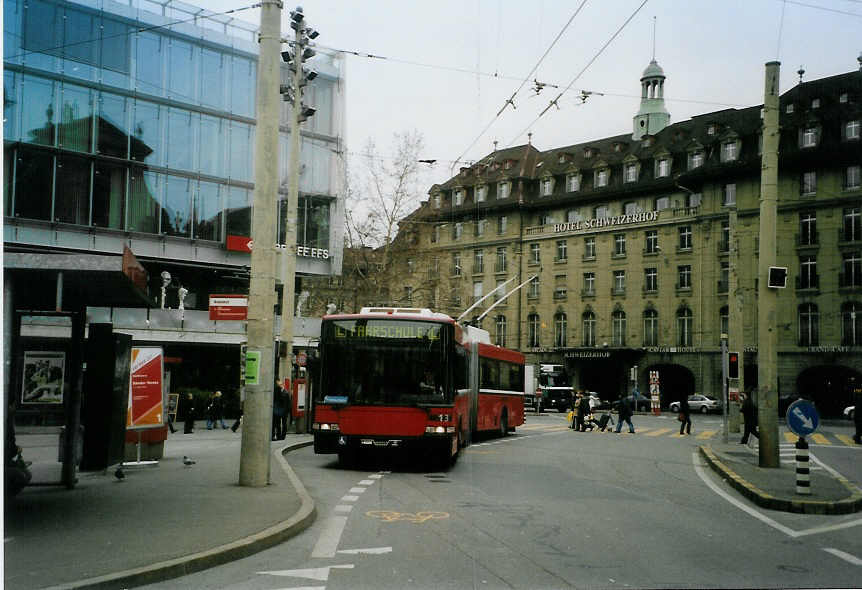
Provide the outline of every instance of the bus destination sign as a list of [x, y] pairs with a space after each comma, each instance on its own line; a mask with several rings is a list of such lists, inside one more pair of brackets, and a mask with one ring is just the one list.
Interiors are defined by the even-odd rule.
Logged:
[[439, 340], [441, 327], [439, 324], [420, 322], [402, 322], [386, 321], [370, 322], [359, 324], [353, 321], [339, 321], [334, 324], [334, 335], [336, 339], [370, 339], [374, 338], [387, 339], [427, 339], [433, 341]]

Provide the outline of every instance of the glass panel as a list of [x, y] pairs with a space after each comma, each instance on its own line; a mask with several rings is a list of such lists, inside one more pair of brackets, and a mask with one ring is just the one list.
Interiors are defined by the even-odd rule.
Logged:
[[6, 0], [3, 2], [4, 54], [4, 62], [21, 63], [22, 53], [21, 17], [23, 4], [22, 0]]
[[24, 34], [23, 45], [26, 50], [34, 53], [26, 53], [23, 61], [30, 67], [51, 71], [57, 71], [60, 60], [52, 55], [58, 55], [63, 43], [62, 8], [44, 0], [30, 0], [25, 8], [24, 21]]
[[13, 147], [6, 147], [4, 150], [4, 201], [4, 215], [11, 215], [13, 209], [12, 204], [12, 196], [15, 150]]
[[231, 235], [246, 236], [250, 236], [251, 220], [251, 212], [250, 191], [239, 187], [228, 187], [227, 197], [225, 205], [225, 211], [227, 216], [226, 225], [226, 233]]
[[45, 145], [55, 145], [56, 133], [54, 118], [55, 114], [56, 84], [52, 81], [25, 75], [22, 87], [22, 141]]
[[44, 152], [23, 148], [18, 150], [18, 157], [15, 181], [15, 217], [46, 220], [51, 220], [51, 202], [54, 160], [53, 156]]
[[132, 129], [133, 137], [131, 141], [131, 159], [143, 161], [153, 165], [162, 165], [164, 161], [164, 154], [161, 125], [162, 111], [167, 108], [142, 101], [136, 101]]
[[158, 233], [158, 226], [161, 195], [164, 181], [162, 175], [152, 172], [145, 171], [139, 168], [131, 169], [130, 184], [129, 213], [128, 230], [149, 233]]
[[190, 102], [195, 100], [195, 66], [196, 58], [193, 46], [189, 43], [175, 39], [169, 39], [169, 50], [168, 69], [170, 82], [169, 89], [169, 96], [175, 99]]
[[301, 200], [299, 214], [300, 224], [296, 242], [306, 246], [325, 249], [329, 247], [329, 226], [330, 216], [328, 199], [309, 197]]
[[93, 226], [124, 229], [125, 213], [126, 172], [126, 167], [97, 161], [95, 165], [93, 181]]
[[58, 159], [54, 219], [58, 222], [69, 223], [89, 226], [91, 163], [88, 159], [66, 156]]
[[254, 61], [242, 57], [234, 56], [233, 58], [231, 79], [228, 85], [230, 88], [231, 94], [230, 111], [235, 114], [250, 117], [254, 117], [254, 110], [256, 75], [256, 65]]
[[86, 88], [64, 84], [62, 92], [61, 113], [61, 120], [59, 128], [59, 146], [66, 149], [75, 151], [92, 152], [93, 120], [92, 91]]
[[137, 37], [136, 68], [136, 88], [140, 91], [159, 96], [164, 95], [164, 85], [162, 77], [163, 69], [162, 65], [163, 59], [163, 37], [150, 33], [139, 33]]
[[227, 173], [224, 166], [224, 149], [225, 145], [223, 129], [225, 120], [201, 114], [200, 135], [200, 172], [207, 175], [227, 177]]
[[195, 238], [207, 240], [221, 241], [222, 205], [220, 195], [220, 184], [201, 181], [199, 186], [195, 201]]
[[198, 115], [182, 109], [170, 108], [167, 130], [167, 165], [171, 168], [190, 171], [197, 171], [196, 163], [195, 136], [199, 130]]
[[247, 124], [236, 122], [231, 122], [230, 127], [229, 166], [229, 177], [233, 179], [251, 182], [253, 174], [252, 165], [252, 147], [251, 126]]
[[11, 141], [16, 141], [20, 139], [19, 132], [19, 121], [20, 109], [18, 105], [20, 101], [19, 94], [19, 89], [20, 75], [7, 70], [4, 73], [4, 122], [3, 135], [4, 139]]
[[98, 29], [97, 19], [90, 14], [68, 7], [65, 9], [64, 22], [65, 36], [63, 46], [63, 54], [66, 59], [63, 70], [65, 74], [78, 78], [89, 80], [95, 80], [97, 76], [99, 41], [100, 33]]
[[123, 158], [128, 156], [128, 137], [127, 104], [125, 97], [102, 93], [99, 106], [99, 117], [97, 121], [97, 153]]
[[201, 104], [208, 107], [223, 110], [225, 106], [225, 93], [228, 87], [225, 83], [225, 74], [224, 65], [225, 57], [222, 53], [203, 48], [201, 56]]
[[[130, 71], [130, 50], [129, 46], [130, 42], [129, 27], [125, 24], [118, 21], [107, 19], [102, 20], [102, 30], [101, 47], [102, 67], [111, 70], [118, 72], [127, 73]], [[150, 55], [150, 60], [154, 57]]]
[[164, 202], [164, 206], [161, 213], [161, 234], [190, 237], [191, 213], [191, 196], [192, 180], [173, 176], [167, 176], [166, 191]]

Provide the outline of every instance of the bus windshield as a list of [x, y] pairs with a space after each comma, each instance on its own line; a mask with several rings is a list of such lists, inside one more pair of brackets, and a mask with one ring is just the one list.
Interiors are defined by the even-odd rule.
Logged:
[[335, 320], [324, 322], [321, 338], [321, 386], [318, 391], [318, 398], [325, 403], [336, 399], [353, 404], [382, 405], [404, 405], [445, 403], [451, 400], [446, 384], [445, 345], [451, 331], [439, 323], [377, 318], [365, 319]]

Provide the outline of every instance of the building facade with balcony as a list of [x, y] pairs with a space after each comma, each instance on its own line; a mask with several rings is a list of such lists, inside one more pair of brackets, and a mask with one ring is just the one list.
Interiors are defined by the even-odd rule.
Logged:
[[[440, 269], [416, 283], [433, 286], [424, 298], [410, 303], [433, 306], [456, 317], [475, 301], [498, 289], [466, 317], [480, 319], [496, 343], [525, 352], [531, 362], [564, 363], [574, 376], [575, 386], [612, 399], [630, 388], [629, 369], [636, 365], [639, 390], [648, 391], [650, 371], [659, 371], [663, 406], [690, 393], [721, 394], [721, 334], [729, 334], [729, 348], [743, 353], [742, 389], [755, 388], [757, 375], [757, 273], [761, 155], [761, 107], [720, 110], [670, 125], [664, 105], [664, 71], [652, 62], [641, 80], [643, 94], [633, 133], [542, 151], [529, 144], [492, 153], [429, 192], [429, 200], [404, 221], [403, 231], [416, 233], [423, 252], [420, 267]], [[788, 267], [788, 285], [778, 293], [779, 394], [812, 396], [826, 415], [838, 413], [848, 402], [852, 384], [862, 381], [862, 203], [860, 121], [862, 117], [862, 70], [799, 84], [781, 95], [778, 224], [778, 265]], [[488, 312], [500, 295], [523, 282], [525, 286]]]
[[[11, 327], [13, 310], [85, 307], [90, 321], [113, 322], [115, 330], [133, 332], [135, 344], [162, 344], [166, 356], [183, 363], [181, 385], [228, 390], [238, 383], [239, 346], [245, 339], [245, 322], [211, 321], [207, 310], [210, 295], [247, 293], [254, 158], [276, 155], [254, 154], [257, 54], [256, 25], [177, 1], [125, 0], [121, 1], [9, 0], [4, 2], [4, 251], [6, 255], [4, 324]], [[316, 107], [316, 114], [302, 126], [296, 264], [298, 277], [341, 273], [343, 212], [341, 154], [344, 132], [344, 63], [340, 55], [321, 52], [309, 65], [319, 73], [305, 90], [305, 102]], [[125, 251], [137, 259], [135, 289], [141, 298], [110, 297], [109, 289], [126, 287], [105, 282], [98, 291], [87, 280], [88, 265], [64, 268], [51, 261], [57, 256], [79, 256], [82, 261], [120, 262]], [[288, 185], [289, 105], [285, 101], [280, 121], [278, 216], [281, 239]], [[172, 277], [163, 293], [162, 274]]]

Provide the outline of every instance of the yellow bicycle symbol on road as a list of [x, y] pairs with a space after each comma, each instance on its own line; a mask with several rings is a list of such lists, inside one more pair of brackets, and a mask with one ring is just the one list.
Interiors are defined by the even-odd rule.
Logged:
[[443, 512], [430, 512], [426, 511], [414, 513], [403, 513], [392, 511], [380, 510], [382, 511], [370, 511], [365, 514], [373, 518], [378, 518], [385, 522], [407, 521], [419, 524], [434, 519], [446, 519], [450, 517], [449, 513]]

